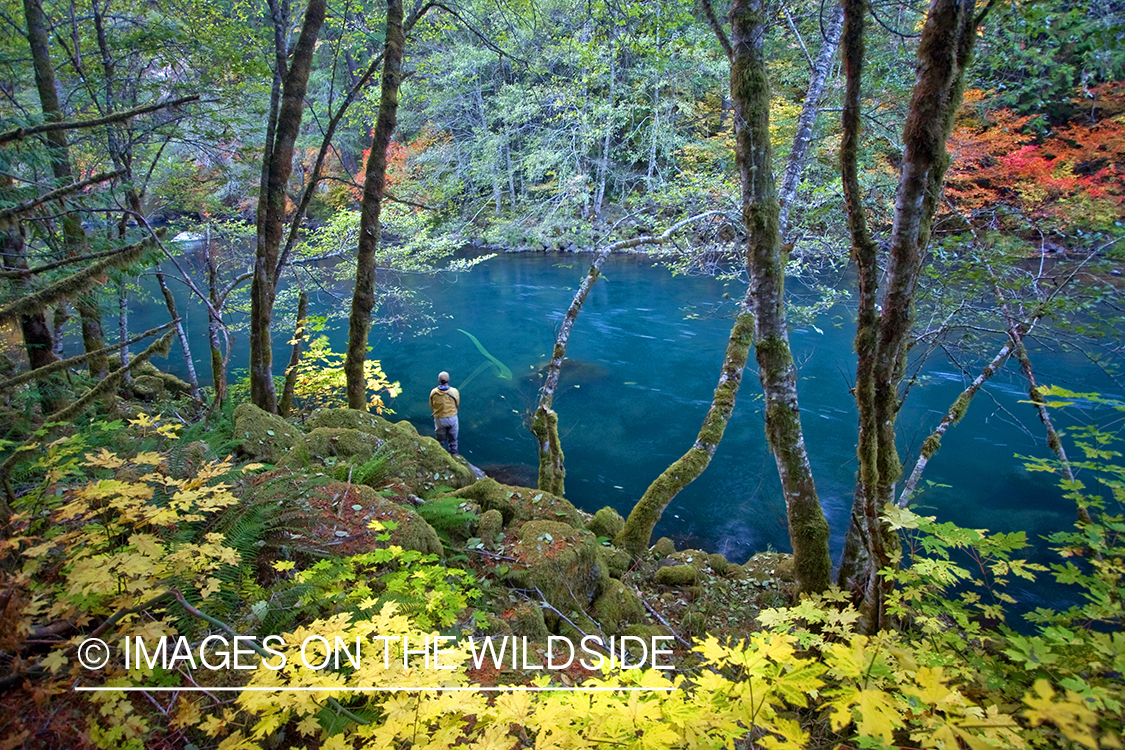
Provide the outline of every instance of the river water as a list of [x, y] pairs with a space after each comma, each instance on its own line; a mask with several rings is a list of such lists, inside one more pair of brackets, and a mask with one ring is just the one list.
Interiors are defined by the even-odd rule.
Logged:
[[[693, 444], [716, 384], [735, 308], [723, 294], [739, 299], [743, 289], [711, 278], [677, 276], [641, 257], [611, 257], [575, 324], [555, 404], [567, 463], [566, 494], [578, 507], [591, 512], [609, 504], [625, 515], [655, 477]], [[448, 370], [462, 394], [460, 449], [472, 463], [512, 481], [535, 484], [536, 447], [525, 426], [558, 326], [589, 263], [584, 255], [507, 254], [487, 260], [469, 273], [409, 277], [405, 283], [432, 302], [439, 321], [432, 334], [396, 340], [377, 330], [371, 332], [372, 355], [405, 390], [392, 404], [398, 418], [409, 419], [425, 434], [433, 434], [426, 398], [440, 370]], [[923, 478], [941, 485], [924, 493], [914, 509], [958, 524], [997, 531], [1026, 531], [1031, 539], [1071, 526], [1075, 511], [1046, 474], [1028, 472], [1016, 455], [1048, 456], [1041, 426], [1026, 399], [1026, 385], [1010, 363], [978, 395], [964, 420], [950, 430]], [[779, 482], [764, 436], [761, 395], [752, 359], [731, 422], [708, 470], [670, 504], [653, 538], [666, 534], [684, 545], [720, 552], [739, 563], [757, 551], [790, 549]], [[818, 489], [832, 530], [833, 555], [838, 557], [849, 510], [855, 470], [855, 406], [848, 389], [854, 378], [853, 323], [848, 307], [840, 305], [792, 332], [805, 434]], [[900, 418], [900, 451], [909, 471], [919, 446], [979, 367], [966, 377], [947, 359], [933, 358], [923, 383], [912, 390]], [[1097, 370], [1082, 357], [1055, 352], [1036, 354], [1041, 381], [1081, 390], [1113, 391]], [[207, 377], [204, 312], [184, 298], [201, 379]], [[287, 359], [289, 330], [275, 332], [275, 359], [280, 373]], [[336, 350], [343, 351], [347, 319], [330, 321], [328, 331]], [[313, 312], [346, 309], [337, 298], [313, 300]], [[135, 329], [163, 316], [153, 310], [139, 309]], [[245, 368], [244, 333], [231, 368]], [[183, 370], [182, 358], [174, 352], [170, 369]], [[998, 342], [982, 353], [982, 362], [994, 355]], [[495, 366], [476, 343], [502, 365]], [[1025, 594], [1035, 604], [1036, 591]]]

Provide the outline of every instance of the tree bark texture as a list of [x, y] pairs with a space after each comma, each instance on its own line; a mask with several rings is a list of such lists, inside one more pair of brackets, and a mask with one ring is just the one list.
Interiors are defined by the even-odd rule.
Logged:
[[[23, 313], [18, 318], [30, 369], [34, 370], [58, 361], [54, 351], [51, 329], [43, 309]], [[0, 216], [0, 261], [6, 270], [27, 270], [23, 230], [19, 219], [16, 215]], [[62, 408], [66, 404], [60, 384], [55, 377], [47, 381], [41, 381], [38, 387], [44, 413], [50, 413]], [[12, 186], [12, 178], [6, 175], [0, 175], [0, 195]], [[16, 289], [27, 289], [27, 281], [16, 281]]]
[[367, 389], [364, 371], [371, 317], [375, 305], [376, 255], [381, 233], [381, 209], [385, 191], [387, 152], [397, 120], [398, 98], [402, 75], [402, 63], [404, 51], [403, 14], [402, 0], [387, 0], [386, 30], [380, 104], [366, 168], [358, 243], [356, 281], [349, 323], [349, 338], [344, 368], [346, 376], [349, 408], [367, 410]]
[[[40, 0], [24, 0], [25, 18], [37, 89], [45, 119], [50, 122], [63, 121], [63, 115], [56, 88], [54, 72], [51, 61], [47, 20]], [[75, 300], [75, 306], [80, 315], [83, 343], [86, 353], [93, 353], [105, 347], [99, 311], [91, 294], [80, 293]], [[66, 133], [62, 129], [46, 132], [46, 136], [53, 172], [58, 188], [74, 183]], [[65, 249], [68, 256], [86, 255], [86, 235], [79, 219], [71, 213], [64, 213], [61, 222]], [[90, 376], [103, 379], [108, 372], [108, 359], [96, 355], [90, 359], [88, 364]]]
[[766, 432], [778, 470], [786, 505], [799, 592], [817, 592], [828, 588], [831, 565], [829, 554], [829, 530], [814, 483], [800, 421], [795, 367], [788, 339], [784, 294], [785, 253], [781, 249], [778, 200], [772, 171], [769, 125], [770, 92], [763, 51], [768, 12], [763, 0], [734, 0], [730, 9], [731, 35], [731, 94], [735, 117], [735, 153], [742, 186], [741, 197], [743, 219], [748, 239], [747, 257], [750, 309], [754, 319], [755, 352], [765, 401]]
[[305, 327], [307, 322], [309, 299], [308, 293], [302, 289], [299, 296], [298, 308], [296, 325], [292, 342], [292, 350], [288, 366], [286, 370], [286, 377], [282, 397], [279, 403], [279, 415], [283, 417], [288, 416], [294, 402], [297, 370], [300, 360]]
[[844, 138], [841, 153], [843, 179], [860, 287], [856, 337], [857, 369], [855, 393], [859, 416], [857, 485], [838, 581], [852, 592], [860, 611], [859, 630], [868, 633], [888, 625], [883, 605], [891, 583], [878, 573], [897, 559], [898, 536], [883, 527], [879, 511], [894, 500], [895, 487], [902, 470], [895, 442], [899, 395], [913, 321], [913, 300], [948, 159], [945, 146], [961, 96], [965, 70], [975, 37], [974, 0], [935, 0], [930, 6], [917, 53], [917, 75], [903, 136], [904, 151], [886, 263], [886, 285], [880, 308], [875, 305], [878, 268], [876, 248], [866, 229], [855, 176], [859, 126], [859, 91], [863, 62], [863, 25], [867, 7], [863, 0], [845, 0], [844, 56], [847, 78], [844, 112]]
[[199, 401], [199, 384], [190, 347], [184, 326], [177, 309], [174, 297], [166, 282], [164, 275], [157, 265], [156, 277], [170, 317], [175, 323], [175, 330], [185, 361], [190, 387], [190, 394], [193, 399]]
[[317, 38], [325, 17], [326, 0], [309, 0], [299, 36], [284, 78], [271, 147], [265, 158], [264, 193], [259, 196], [257, 242], [251, 294], [250, 372], [251, 402], [265, 410], [276, 414], [277, 406], [272, 374], [271, 319], [278, 281], [279, 251], [286, 211], [286, 188], [291, 174], [295, 141], [299, 133], [303, 112], [303, 104]]
[[797, 130], [789, 156], [779, 195], [780, 210], [779, 221], [782, 239], [787, 241], [790, 212], [807, 160], [820, 103], [829, 74], [833, 67], [840, 40], [843, 21], [843, 9], [838, 9], [830, 20], [825, 32], [825, 39], [812, 69], [812, 75], [798, 122]]

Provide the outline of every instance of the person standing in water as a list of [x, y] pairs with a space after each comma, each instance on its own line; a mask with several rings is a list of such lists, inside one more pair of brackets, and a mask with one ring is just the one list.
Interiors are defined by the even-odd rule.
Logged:
[[457, 455], [458, 449], [458, 413], [460, 397], [458, 390], [449, 385], [449, 374], [443, 371], [438, 374], [438, 386], [431, 391], [429, 399], [434, 421], [437, 440], [445, 447], [448, 441], [448, 450], [450, 454]]

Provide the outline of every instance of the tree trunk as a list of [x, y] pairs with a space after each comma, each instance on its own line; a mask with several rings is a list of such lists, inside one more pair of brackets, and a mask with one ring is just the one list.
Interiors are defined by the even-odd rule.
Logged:
[[[119, 354], [119, 360], [122, 367], [127, 367], [129, 360], [129, 349], [126, 343], [128, 339], [128, 296], [126, 284], [123, 280], [118, 286], [118, 316], [119, 340], [124, 344], [121, 348]], [[127, 384], [131, 382], [131, 376], [127, 374], [124, 381]]]
[[828, 587], [831, 568], [828, 546], [829, 530], [816, 490], [801, 428], [796, 383], [796, 371], [790, 348], [785, 311], [784, 282], [786, 256], [781, 247], [778, 202], [772, 168], [769, 127], [770, 92], [763, 51], [768, 12], [762, 0], [734, 0], [731, 9], [731, 94], [735, 115], [736, 162], [741, 178], [742, 213], [748, 240], [748, 264], [750, 310], [754, 318], [755, 351], [765, 402], [766, 432], [778, 470], [785, 500], [799, 592], [818, 592]]
[[[60, 360], [55, 354], [50, 326], [42, 309], [19, 316], [19, 322], [29, 363], [29, 369], [34, 370]], [[17, 215], [0, 216], [0, 261], [6, 269], [26, 270], [28, 266], [24, 248], [24, 238], [21, 223]], [[67, 405], [58, 377], [39, 381], [38, 388], [45, 413], [52, 413]], [[12, 188], [12, 177], [0, 173], [0, 196]], [[26, 282], [16, 282], [16, 288], [26, 287]]]
[[855, 497], [839, 575], [841, 585], [852, 590], [860, 611], [860, 632], [872, 632], [887, 625], [884, 604], [891, 582], [878, 574], [897, 559], [898, 537], [883, 526], [879, 511], [894, 500], [895, 485], [902, 470], [895, 442], [895, 428], [900, 401], [899, 392], [913, 321], [913, 299], [948, 159], [944, 146], [960, 102], [965, 70], [975, 37], [974, 1], [934, 0], [927, 16], [918, 51], [918, 71], [903, 136], [904, 154], [895, 206], [886, 273], [887, 285], [880, 310], [874, 303], [878, 270], [875, 247], [867, 233], [854, 175], [859, 129], [859, 89], [863, 51], [863, 20], [867, 9], [864, 0], [845, 1], [844, 53], [848, 79], [844, 117], [845, 136], [841, 154], [845, 189], [860, 282], [856, 345], [858, 358], [855, 393], [859, 412], [858, 471]]
[[386, 31], [380, 105], [367, 164], [361, 210], [361, 219], [358, 243], [356, 281], [349, 324], [349, 337], [345, 366], [349, 408], [367, 410], [367, 391], [364, 368], [367, 352], [367, 343], [375, 301], [376, 269], [376, 251], [380, 241], [381, 225], [380, 217], [385, 188], [387, 151], [396, 123], [404, 44], [402, 0], [387, 0]]
[[183, 322], [180, 318], [174, 298], [158, 265], [156, 268], [156, 277], [163, 296], [171, 319], [175, 322], [175, 330], [184, 357], [190, 386], [190, 394], [193, 399], [199, 401], [199, 384], [190, 347]]
[[215, 404], [221, 405], [225, 401], [226, 393], [226, 372], [225, 361], [219, 339], [222, 320], [218, 317], [222, 309], [223, 301], [220, 296], [217, 259], [211, 240], [210, 224], [206, 230], [206, 243], [205, 250], [208, 267], [208, 291], [210, 302], [208, 313], [208, 335], [212, 375], [215, 392]]
[[727, 347], [719, 380], [710, 406], [694, 444], [684, 455], [672, 464], [651, 484], [632, 510], [623, 529], [614, 540], [614, 544], [636, 557], [642, 554], [647, 547], [653, 530], [664, 510], [680, 491], [701, 474], [709, 464], [723, 436], [733, 410], [753, 337], [753, 318], [744, 301], [736, 318]]
[[[265, 191], [259, 198], [256, 254], [251, 292], [251, 335], [250, 370], [251, 402], [265, 410], [276, 414], [277, 406], [272, 371], [271, 321], [279, 273], [279, 252], [286, 211], [286, 188], [291, 174], [295, 140], [299, 133], [303, 112], [303, 104], [317, 38], [325, 17], [326, 0], [309, 0], [298, 40], [284, 78], [272, 144], [263, 167]], [[275, 17], [275, 25], [281, 21]]]
[[[797, 130], [788, 159], [786, 170], [779, 193], [780, 214], [779, 221], [783, 241], [788, 241], [789, 214], [806, 164], [816, 119], [827, 79], [835, 61], [843, 24], [843, 12], [841, 8], [833, 15], [825, 32], [825, 39], [812, 70], [812, 75], [798, 122]], [[787, 10], [786, 17], [793, 24]]]
[[[64, 120], [56, 89], [55, 78], [50, 56], [47, 20], [40, 0], [24, 0], [24, 6], [28, 37], [38, 92], [45, 119], [49, 122]], [[99, 311], [91, 293], [81, 293], [76, 299], [75, 306], [80, 315], [83, 341], [86, 352], [91, 354], [105, 347]], [[74, 183], [66, 134], [62, 129], [46, 133], [53, 174], [59, 187]], [[61, 222], [65, 249], [68, 256], [75, 257], [87, 254], [85, 232], [79, 219], [72, 214], [64, 212]], [[104, 378], [108, 372], [108, 359], [102, 355], [90, 358], [88, 365], [90, 375], [97, 379]]]
[[291, 411], [295, 395], [295, 385], [297, 377], [297, 368], [300, 361], [301, 351], [307, 319], [309, 302], [308, 292], [301, 290], [299, 297], [297, 319], [292, 345], [291, 355], [286, 372], [286, 377], [282, 397], [279, 403], [278, 414], [285, 418]]

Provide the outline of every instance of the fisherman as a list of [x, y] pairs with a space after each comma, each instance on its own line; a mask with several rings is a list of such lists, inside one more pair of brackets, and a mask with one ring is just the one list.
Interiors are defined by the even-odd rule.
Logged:
[[458, 451], [458, 413], [460, 396], [458, 390], [449, 385], [449, 374], [443, 371], [438, 374], [439, 385], [432, 390], [429, 398], [434, 420], [435, 430], [437, 439], [445, 448], [447, 440], [449, 454], [456, 455]]

